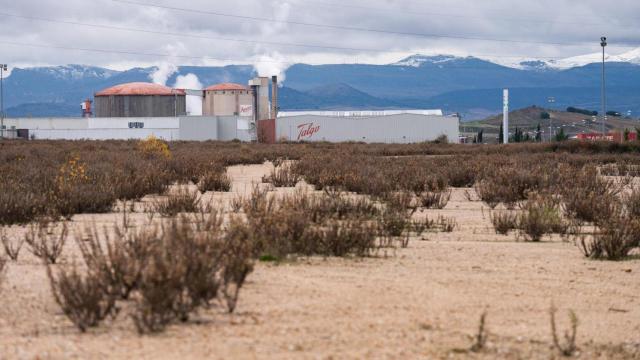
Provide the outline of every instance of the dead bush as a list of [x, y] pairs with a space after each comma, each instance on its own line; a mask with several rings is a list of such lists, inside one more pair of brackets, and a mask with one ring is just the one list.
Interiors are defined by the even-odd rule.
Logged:
[[21, 237], [14, 240], [9, 238], [5, 230], [0, 230], [0, 239], [3, 245], [4, 250], [6, 255], [13, 261], [17, 261], [21, 249], [24, 243], [25, 238]]
[[571, 327], [570, 331], [566, 331], [564, 335], [565, 341], [564, 343], [561, 343], [557, 333], [557, 328], [556, 321], [555, 317], [557, 310], [553, 304], [549, 312], [550, 316], [551, 332], [553, 344], [556, 349], [564, 356], [568, 357], [573, 355], [577, 351], [576, 338], [577, 333], [577, 329], [579, 322], [577, 317], [575, 313], [571, 310], [569, 312], [569, 318], [571, 323]]
[[585, 237], [580, 240], [580, 245], [585, 256], [595, 259], [604, 259], [616, 261], [625, 259], [634, 248], [640, 247], [640, 219], [633, 217], [629, 217], [618, 208], [607, 219], [600, 221], [592, 240], [588, 241]]
[[222, 272], [222, 291], [228, 312], [233, 313], [236, 307], [240, 291], [248, 275], [252, 272], [254, 267], [252, 258], [253, 252], [253, 245], [251, 241], [251, 235], [246, 226], [237, 220], [232, 220], [225, 237], [225, 246], [222, 261], [224, 268]]
[[450, 199], [451, 195], [451, 190], [446, 191], [438, 192], [426, 192], [419, 195], [420, 202], [423, 207], [429, 209], [444, 209], [448, 203]]
[[623, 185], [613, 180], [604, 178], [599, 175], [597, 169], [591, 165], [578, 171], [572, 172], [567, 172], [566, 176], [571, 179], [566, 180], [567, 186], [562, 188], [563, 201], [566, 214], [570, 217], [577, 220], [590, 223], [596, 223], [601, 219], [608, 218], [615, 209], [615, 204], [619, 202], [617, 195], [622, 191]]
[[67, 240], [68, 232], [67, 224], [63, 221], [61, 229], [57, 231], [56, 226], [51, 224], [46, 220], [42, 220], [35, 224], [30, 225], [29, 230], [25, 236], [25, 240], [31, 253], [37, 257], [50, 264], [55, 264], [60, 255], [61, 255]]
[[318, 244], [318, 248], [314, 252], [326, 256], [332, 256], [341, 257], [349, 255], [360, 257], [370, 256], [378, 247], [376, 241], [376, 229], [374, 225], [358, 221], [343, 221], [333, 220], [321, 227], [317, 227], [312, 230], [308, 237], [314, 243]]
[[478, 330], [474, 338], [474, 342], [470, 349], [470, 351], [474, 352], [478, 352], [485, 348], [488, 336], [486, 328], [486, 319], [487, 313], [486, 311], [482, 313], [480, 318]]
[[509, 232], [518, 228], [518, 216], [514, 213], [510, 211], [495, 211], [491, 213], [491, 221], [495, 230], [497, 234], [507, 235]]
[[298, 176], [291, 168], [291, 167], [283, 164], [279, 167], [273, 169], [270, 175], [263, 177], [262, 182], [265, 183], [270, 183], [279, 188], [282, 187], [295, 187], [299, 180]]
[[156, 201], [152, 209], [164, 216], [171, 217], [181, 213], [194, 213], [199, 211], [200, 200], [197, 192], [189, 191], [186, 187], [182, 187], [177, 191], [164, 198]]
[[93, 272], [89, 269], [83, 275], [74, 263], [69, 269], [63, 267], [59, 268], [55, 276], [51, 265], [47, 265], [47, 273], [54, 298], [56, 302], [61, 308], [63, 312], [74, 324], [82, 332], [86, 332], [88, 328], [98, 326], [100, 322], [115, 311], [115, 297], [107, 290], [101, 275]]
[[199, 191], [203, 194], [208, 191], [221, 192], [229, 192], [231, 189], [231, 181], [228, 176], [224, 171], [224, 169], [220, 170], [211, 170], [206, 172], [202, 177], [198, 183], [198, 187]]
[[564, 222], [560, 213], [559, 205], [551, 196], [537, 195], [533, 195], [529, 201], [523, 207], [523, 211], [519, 215], [517, 221], [518, 228], [524, 233], [527, 240], [535, 242], [540, 241], [545, 234], [558, 233], [563, 234], [567, 232], [568, 226]]
[[438, 221], [438, 225], [441, 231], [446, 233], [450, 233], [454, 231], [458, 226], [458, 224], [455, 218], [448, 218], [443, 216], [439, 216]]
[[631, 192], [625, 195], [624, 199], [629, 215], [633, 217], [640, 217], [640, 187], [634, 187]]

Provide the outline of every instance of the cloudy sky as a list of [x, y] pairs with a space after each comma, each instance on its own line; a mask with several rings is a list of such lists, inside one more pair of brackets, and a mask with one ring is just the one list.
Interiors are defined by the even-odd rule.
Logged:
[[608, 2], [592, 0], [422, 0], [187, 0], [179, 1], [157, 0], [21, 0], [4, 2], [0, 10], [0, 61], [19, 67], [38, 65], [85, 64], [120, 69], [169, 63], [184, 65], [215, 65], [231, 63], [246, 63], [273, 69], [288, 63], [390, 63], [413, 53], [468, 55], [494, 59], [533, 58], [562, 58], [599, 51], [598, 39], [603, 33], [609, 37], [611, 44], [607, 51], [615, 55], [640, 47], [640, 0], [613, 0]]

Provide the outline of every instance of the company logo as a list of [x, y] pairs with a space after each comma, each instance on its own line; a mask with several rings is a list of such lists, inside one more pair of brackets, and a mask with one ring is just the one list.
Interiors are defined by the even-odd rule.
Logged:
[[299, 134], [297, 140], [301, 140], [307, 138], [311, 138], [314, 134], [319, 132], [320, 131], [320, 127], [319, 125], [314, 127], [314, 123], [305, 123], [307, 124], [302, 124], [298, 126]]
[[240, 116], [253, 116], [253, 106], [251, 105], [240, 105], [240, 110], [239, 112]]
[[144, 123], [142, 122], [129, 122], [128, 125], [129, 128], [134, 129], [140, 129], [144, 128]]

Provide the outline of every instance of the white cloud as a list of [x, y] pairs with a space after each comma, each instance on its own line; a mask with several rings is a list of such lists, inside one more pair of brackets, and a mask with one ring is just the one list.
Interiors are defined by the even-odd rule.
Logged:
[[[286, 63], [346, 63], [360, 62], [390, 63], [412, 53], [474, 55], [562, 58], [598, 52], [600, 35], [606, 34], [610, 40], [609, 53], [620, 54], [632, 49], [618, 46], [621, 42], [638, 44], [640, 25], [636, 19], [640, 9], [638, 0], [615, 0], [615, 6], [604, 6], [598, 0], [495, 0], [487, 3], [474, 0], [370, 0], [241, 0], [231, 1], [185, 0], [170, 6], [202, 10], [202, 13], [174, 11], [102, 0], [95, 1], [75, 0], [22, 0], [3, 4], [2, 12], [26, 16], [193, 35], [188, 37], [61, 24], [0, 16], [0, 38], [3, 61], [13, 65], [56, 65], [74, 63], [119, 68], [124, 64], [157, 65], [213, 65], [233, 63], [253, 64], [262, 58], [267, 72], [276, 72], [267, 63], [272, 59], [284, 59]], [[293, 25], [281, 21], [290, 21], [427, 34], [445, 34], [464, 37], [519, 39], [542, 42], [577, 42], [585, 45], [571, 46], [485, 41], [397, 35]], [[201, 37], [212, 37], [376, 50], [372, 51], [327, 49], [205, 39]], [[10, 45], [6, 42], [123, 51], [129, 53], [105, 53]], [[239, 18], [213, 16], [205, 11], [275, 19], [282, 22], [260, 22]], [[162, 82], [171, 68], [167, 66], [156, 80]], [[153, 3], [169, 5], [165, 0]]]

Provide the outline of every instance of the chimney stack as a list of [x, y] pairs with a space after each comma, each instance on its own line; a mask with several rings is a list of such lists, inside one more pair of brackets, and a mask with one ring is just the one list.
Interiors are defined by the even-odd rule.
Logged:
[[272, 76], [272, 110], [271, 114], [273, 119], [276, 119], [278, 114], [279, 109], [278, 102], [278, 77], [276, 76]]

